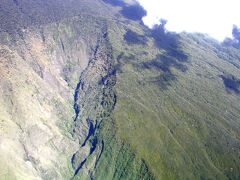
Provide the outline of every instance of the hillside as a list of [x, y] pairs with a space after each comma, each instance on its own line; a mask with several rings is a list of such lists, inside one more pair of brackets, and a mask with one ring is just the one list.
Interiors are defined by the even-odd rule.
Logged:
[[69, 1], [59, 0], [3, 0], [0, 5], [0, 179], [149, 179], [240, 179], [240, 51], [236, 47], [226, 46], [203, 34], [175, 33], [166, 31], [160, 26], [150, 29], [143, 24], [141, 20], [146, 13], [144, 9], [133, 0], [73, 0]]

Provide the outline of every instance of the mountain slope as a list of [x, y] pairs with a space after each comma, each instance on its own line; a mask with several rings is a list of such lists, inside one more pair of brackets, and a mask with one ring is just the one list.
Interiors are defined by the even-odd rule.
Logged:
[[240, 133], [240, 54], [239, 49], [224, 46], [201, 34], [173, 33], [164, 31], [161, 26], [149, 29], [142, 24], [141, 19], [146, 13], [143, 8], [133, 1], [119, 1], [101, 0], [46, 1], [4, 0], [0, 6], [0, 164], [0, 179], [195, 179], [240, 179]]

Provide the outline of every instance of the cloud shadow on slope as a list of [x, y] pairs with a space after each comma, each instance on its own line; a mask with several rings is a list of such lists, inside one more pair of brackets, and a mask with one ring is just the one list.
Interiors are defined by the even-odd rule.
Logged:
[[151, 79], [150, 82], [157, 83], [161, 89], [165, 90], [169, 86], [170, 86], [172, 81], [177, 81], [177, 76], [173, 73], [171, 69], [174, 68], [183, 73], [187, 71], [188, 69], [186, 64], [188, 61], [188, 55], [181, 49], [179, 39], [179, 35], [175, 33], [170, 32], [166, 32], [163, 26], [159, 25], [156, 25], [150, 32], [148, 36], [152, 38], [153, 38], [155, 47], [165, 51], [163, 52], [165, 53], [159, 54], [153, 59], [149, 61], [145, 62], [140, 65], [142, 69], [151, 69], [156, 70], [161, 72], [161, 75], [156, 76]]
[[229, 74], [230, 75], [222, 75], [220, 76], [222, 79], [226, 90], [229, 92], [236, 93], [234, 94], [240, 95], [240, 79], [238, 79], [234, 76]]
[[123, 8], [120, 11], [120, 12], [125, 18], [130, 19], [136, 21], [141, 21], [143, 17], [147, 15], [147, 11], [136, 1], [132, 4], [128, 4], [126, 3], [122, 0], [103, 0], [103, 2], [110, 4], [113, 6], [118, 6]]
[[136, 3], [136, 4], [128, 6], [123, 7], [123, 8], [120, 12], [123, 16], [127, 18], [135, 21], [142, 20], [143, 17], [147, 15], [147, 12], [146, 11], [140, 4]]
[[124, 40], [130, 45], [134, 44], [145, 45], [147, 41], [147, 37], [143, 35], [141, 35], [131, 30], [127, 30], [127, 31], [124, 35]]
[[156, 58], [147, 62], [142, 63], [142, 68], [147, 69], [153, 69], [161, 72], [161, 75], [156, 76], [151, 79], [150, 82], [157, 83], [162, 90], [167, 89], [167, 86], [171, 85], [172, 80], [173, 81], [176, 81], [177, 79], [176, 75], [172, 72], [171, 68], [174, 68], [182, 72], [186, 72], [188, 68], [187, 67], [184, 63], [185, 63], [187, 59], [178, 59], [173, 56], [171, 56], [167, 54], [158, 54]]
[[127, 5], [126, 4], [123, 0], [103, 0], [103, 2], [110, 4], [114, 6], [119, 6], [123, 7]]

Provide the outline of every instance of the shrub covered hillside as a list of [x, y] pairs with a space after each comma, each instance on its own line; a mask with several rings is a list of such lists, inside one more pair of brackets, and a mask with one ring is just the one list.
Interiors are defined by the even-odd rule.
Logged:
[[229, 179], [236, 180], [240, 178], [240, 53], [238, 46], [224, 45], [202, 34], [174, 33], [164, 29], [165, 22], [150, 29], [143, 25], [141, 19], [147, 12], [133, 0], [46, 0], [2, 0], [0, 4], [0, 179], [94, 179], [98, 180], [127, 179], [177, 179]]

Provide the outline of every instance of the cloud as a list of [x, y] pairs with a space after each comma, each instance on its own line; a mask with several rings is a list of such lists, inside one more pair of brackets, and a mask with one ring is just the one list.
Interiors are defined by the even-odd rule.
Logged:
[[232, 37], [232, 24], [239, 24], [240, 14], [238, 9], [240, 6], [239, 0], [210, 0], [212, 1], [206, 0], [137, 0], [147, 11], [147, 16], [143, 18], [144, 23], [150, 27], [159, 22], [159, 19], [163, 18], [168, 20], [166, 27], [168, 30], [178, 32], [186, 31], [189, 32], [197, 32], [206, 33], [216, 39], [222, 41], [226, 37]]

